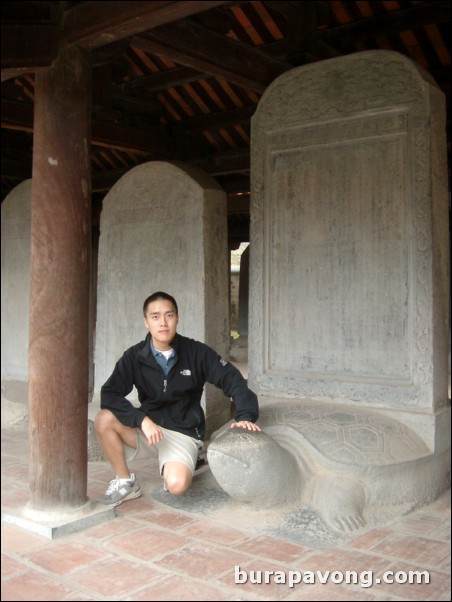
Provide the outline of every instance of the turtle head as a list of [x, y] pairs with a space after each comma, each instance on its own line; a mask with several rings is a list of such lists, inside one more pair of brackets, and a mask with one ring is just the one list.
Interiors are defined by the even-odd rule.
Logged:
[[210, 467], [213, 475], [221, 487], [233, 498], [242, 502], [255, 504], [264, 507], [268, 507], [280, 503], [287, 498], [287, 488], [292, 486], [297, 477], [297, 468], [293, 456], [279, 445], [270, 435], [261, 431], [251, 431], [244, 429], [236, 428], [226, 430], [210, 443], [207, 454]]

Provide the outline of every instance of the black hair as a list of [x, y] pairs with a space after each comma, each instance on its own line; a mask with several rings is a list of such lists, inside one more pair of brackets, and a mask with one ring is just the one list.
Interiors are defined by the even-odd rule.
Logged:
[[161, 291], [157, 291], [145, 299], [143, 306], [143, 314], [146, 318], [146, 313], [148, 305], [153, 302], [159, 299], [163, 299], [169, 301], [173, 304], [177, 316], [178, 314], [178, 306], [176, 301], [174, 297], [167, 293]]

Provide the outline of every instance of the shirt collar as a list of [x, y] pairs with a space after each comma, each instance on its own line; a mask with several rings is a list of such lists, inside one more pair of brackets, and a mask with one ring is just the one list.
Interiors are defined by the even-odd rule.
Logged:
[[[152, 341], [152, 336], [150, 339], [150, 344], [151, 350], [154, 356], [155, 357], [157, 357], [159, 355], [163, 355], [161, 352], [154, 347]], [[174, 355], [175, 352], [173, 348], [172, 350], [172, 354], [170, 355]]]

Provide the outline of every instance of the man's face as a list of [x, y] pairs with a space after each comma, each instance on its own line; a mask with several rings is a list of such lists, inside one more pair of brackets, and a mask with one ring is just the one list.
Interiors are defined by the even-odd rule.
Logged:
[[147, 327], [152, 337], [154, 347], [160, 350], [165, 350], [170, 348], [173, 339], [175, 335], [178, 322], [178, 316], [172, 303], [165, 299], [158, 299], [148, 305], [144, 319], [145, 326]]

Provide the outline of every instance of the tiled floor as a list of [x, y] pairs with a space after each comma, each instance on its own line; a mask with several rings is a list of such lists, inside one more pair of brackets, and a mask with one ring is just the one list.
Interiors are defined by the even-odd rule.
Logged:
[[[409, 600], [450, 600], [450, 490], [431, 505], [382, 527], [367, 530], [344, 545], [316, 547], [247, 529], [246, 516], [236, 509], [229, 523], [215, 520], [202, 504], [197, 508], [185, 506], [183, 498], [179, 498], [177, 507], [165, 504], [158, 476], [148, 476], [149, 471], [138, 465], [136, 471], [146, 492], [144, 496], [120, 505], [114, 519], [72, 534], [51, 540], [2, 521], [2, 601], [39, 600], [76, 601], [105, 600], [139, 601], [156, 600]], [[6, 512], [22, 507], [28, 498], [26, 431], [2, 431], [2, 510]], [[88, 494], [93, 500], [101, 493], [112, 476], [108, 464], [90, 461]], [[382, 575], [390, 570], [400, 580], [408, 576], [408, 571], [429, 571], [430, 583], [385, 583]], [[347, 571], [355, 571], [361, 582], [346, 584]], [[304, 579], [316, 582], [290, 583], [301, 576], [302, 570]], [[382, 580], [370, 585], [370, 578]]]

